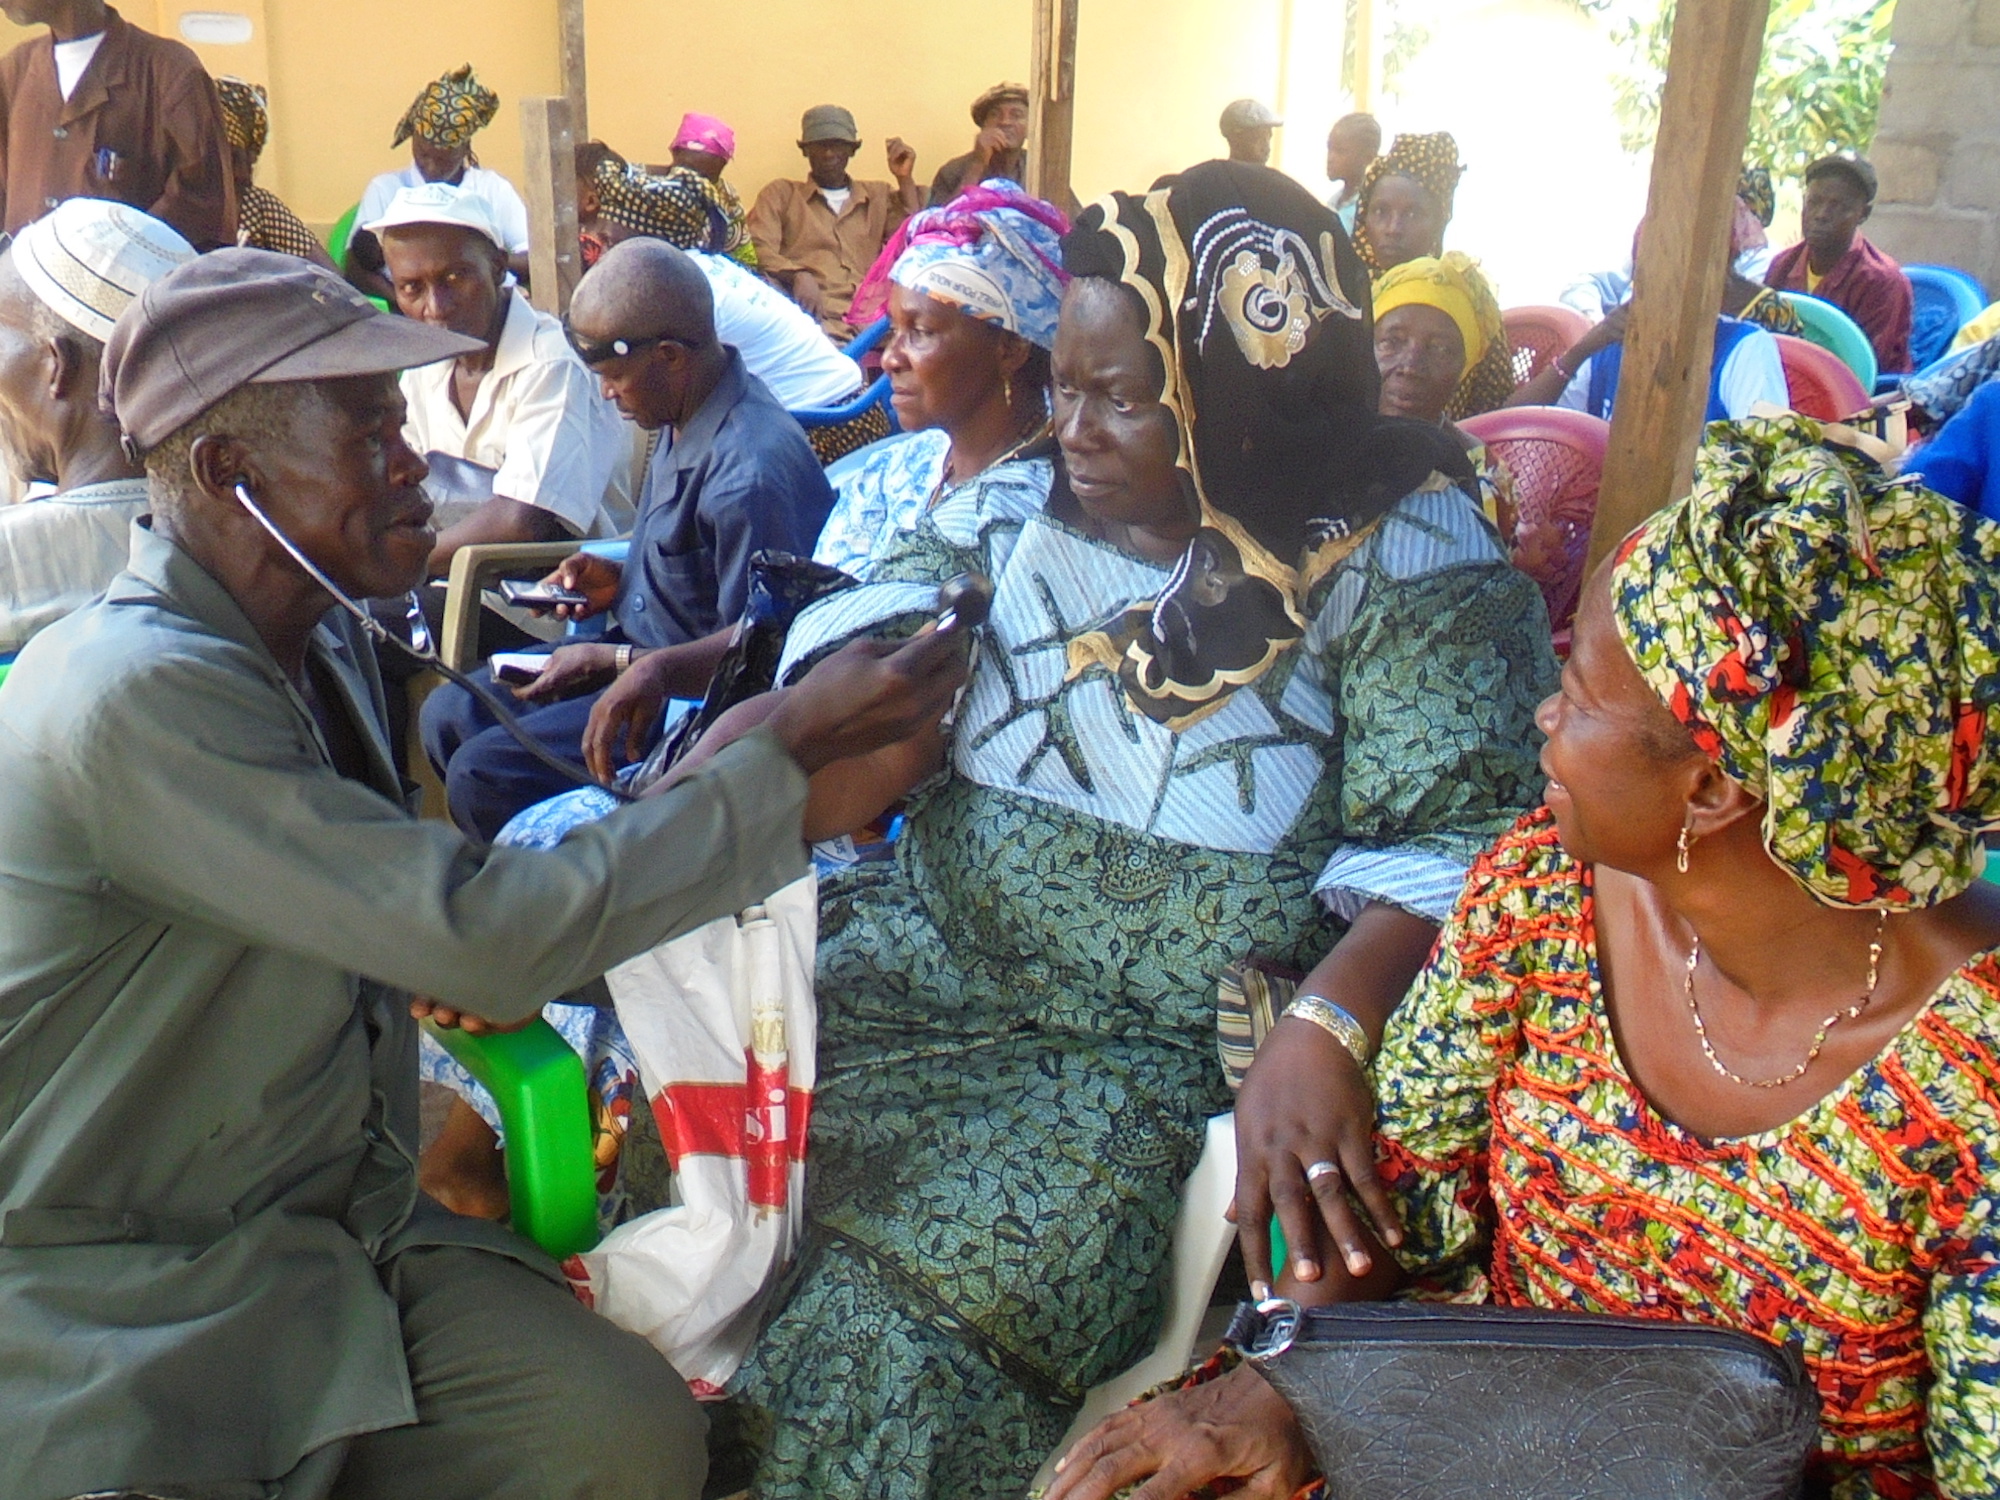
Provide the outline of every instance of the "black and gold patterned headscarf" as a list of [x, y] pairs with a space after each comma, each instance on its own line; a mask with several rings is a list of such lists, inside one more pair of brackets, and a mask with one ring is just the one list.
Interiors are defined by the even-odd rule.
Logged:
[[257, 161], [267, 142], [269, 124], [266, 89], [233, 76], [222, 76], [214, 80], [222, 108], [226, 140], [230, 146], [245, 149], [252, 164]]
[[479, 84], [468, 62], [425, 86], [400, 121], [391, 147], [400, 146], [416, 134], [438, 147], [452, 148], [468, 144], [476, 133], [490, 123], [499, 108], [499, 95]]
[[678, 166], [657, 174], [624, 163], [613, 154], [600, 162], [592, 178], [599, 195], [599, 217], [642, 235], [662, 239], [682, 249], [728, 255], [755, 267], [754, 251], [750, 250], [741, 203], [733, 191], [688, 168]]
[[[1408, 176], [1439, 200], [1443, 211], [1441, 224], [1448, 224], [1452, 216], [1455, 188], [1463, 172], [1454, 137], [1446, 131], [1420, 135], [1403, 134], [1396, 136], [1388, 153], [1376, 158], [1366, 169], [1356, 205], [1354, 247], [1371, 273], [1377, 276], [1388, 270], [1367, 237], [1365, 225], [1368, 207], [1375, 187], [1385, 176]], [[1443, 253], [1441, 232], [1438, 243], [1425, 248], [1425, 254], [1435, 257]]]
[[1200, 528], [1162, 593], [1069, 642], [1071, 673], [1101, 666], [1116, 673], [1134, 710], [1179, 731], [1219, 708], [1230, 693], [1262, 676], [1305, 631], [1318, 587], [1394, 505], [1421, 487], [1472, 477], [1463, 448], [1432, 424], [1379, 417], [1367, 274], [1331, 212], [1288, 176], [1247, 163], [1210, 160], [1143, 196], [1115, 192], [1087, 208], [1064, 243], [1064, 265], [1073, 276], [1114, 280], [1134, 294], [1163, 374], [1162, 399], [1179, 430], [1179, 466], [1199, 512]]

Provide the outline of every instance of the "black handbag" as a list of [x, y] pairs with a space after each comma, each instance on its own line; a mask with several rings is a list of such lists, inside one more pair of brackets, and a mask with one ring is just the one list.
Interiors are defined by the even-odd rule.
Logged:
[[1326, 1479], [1328, 1500], [1784, 1500], [1803, 1495], [1806, 1461], [1818, 1446], [1819, 1400], [1798, 1352], [1739, 1331], [1698, 1324], [1456, 1304], [1360, 1303], [1305, 1309], [1281, 1299], [1239, 1309], [1228, 1338], [1290, 1404]]

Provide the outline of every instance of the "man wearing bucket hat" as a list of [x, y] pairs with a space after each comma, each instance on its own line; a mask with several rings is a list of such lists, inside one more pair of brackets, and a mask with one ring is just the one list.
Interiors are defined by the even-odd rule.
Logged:
[[852, 335], [843, 319], [854, 293], [892, 233], [923, 204], [923, 191], [914, 178], [916, 154], [900, 137], [887, 142], [887, 163], [896, 184], [850, 178], [847, 166], [862, 144], [853, 114], [839, 105], [818, 105], [804, 112], [798, 146], [810, 166], [805, 180], [780, 179], [767, 184], [759, 194], [747, 220], [759, 267], [785, 287], [804, 310], [818, 318], [829, 336], [843, 343]]
[[422, 461], [403, 441], [397, 370], [467, 353], [473, 340], [374, 309], [337, 278], [291, 256], [234, 248], [201, 257], [152, 283], [112, 331], [101, 385], [154, 487], [151, 523], [134, 526], [132, 564], [103, 597], [34, 639], [0, 700], [0, 1257], [0, 1493], [17, 1500], [139, 1494], [166, 1499], [692, 1500], [704, 1481], [703, 1420], [676, 1373], [642, 1340], [599, 1320], [572, 1298], [554, 1264], [498, 1226], [458, 1218], [417, 1194], [413, 990], [437, 998], [416, 1007], [515, 1022], [639, 950], [765, 896], [803, 872], [802, 817], [810, 772], [934, 724], [965, 673], [954, 635], [865, 647], [824, 663], [771, 723], [671, 787], [544, 851], [486, 848], [406, 813], [380, 730], [380, 687], [358, 630], [332, 604], [399, 593], [421, 579], [432, 541]]
[[89, 601], [126, 565], [131, 523], [148, 505], [145, 475], [122, 451], [116, 426], [98, 410], [98, 376], [103, 347], [117, 316], [152, 280], [195, 256], [192, 247], [171, 227], [124, 203], [75, 197], [24, 228], [0, 257], [0, 447], [17, 479], [53, 485], [24, 504], [0, 506], [0, 655], [12, 654], [39, 630]]
[[534, 542], [620, 534], [631, 522], [635, 476], [645, 453], [570, 347], [558, 318], [536, 310], [507, 277], [506, 244], [484, 198], [448, 183], [400, 189], [379, 217], [365, 225], [381, 244], [388, 279], [403, 315], [478, 341], [478, 348], [453, 360], [410, 369], [400, 379], [408, 410], [406, 438], [433, 468], [430, 492], [438, 507], [439, 537], [430, 560], [430, 576], [443, 577], [457, 548], [478, 543]]

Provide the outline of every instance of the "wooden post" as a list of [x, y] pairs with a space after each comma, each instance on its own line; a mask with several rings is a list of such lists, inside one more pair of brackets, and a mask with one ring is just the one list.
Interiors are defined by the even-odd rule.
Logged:
[[1673, 25], [1648, 201], [1609, 444], [1588, 556], [1592, 567], [1644, 518], [1687, 492], [1707, 401], [1716, 324], [1725, 278], [1733, 198], [1746, 139], [1752, 91], [1761, 53], [1769, 0], [1680, 0]]
[[559, 78], [563, 96], [569, 104], [574, 137], [579, 142], [589, 139], [587, 111], [586, 64], [586, 0], [557, 0], [559, 25]]
[[1033, 0], [1033, 46], [1030, 91], [1030, 151], [1028, 191], [1063, 208], [1070, 201], [1074, 111], [1075, 63], [1079, 0]]
[[1371, 111], [1376, 107], [1375, 92], [1376, 81], [1375, 28], [1373, 0], [1353, 0], [1351, 18], [1354, 31], [1353, 43], [1354, 61], [1352, 84], [1353, 110], [1363, 112]]
[[538, 309], [560, 316], [566, 309], [580, 273], [579, 227], [576, 201], [575, 138], [569, 101], [563, 97], [533, 96], [521, 100], [526, 196], [530, 228], [530, 299]]

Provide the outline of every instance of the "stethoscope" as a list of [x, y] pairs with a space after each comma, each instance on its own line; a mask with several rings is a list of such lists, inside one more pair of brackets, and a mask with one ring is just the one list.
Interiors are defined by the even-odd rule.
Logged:
[[434, 670], [478, 699], [500, 724], [535, 760], [580, 786], [587, 786], [625, 802], [635, 801], [632, 794], [619, 787], [602, 785], [583, 767], [562, 759], [533, 737], [511, 709], [492, 690], [445, 663], [439, 656], [417, 590], [405, 595], [409, 641], [395, 634], [335, 583], [278, 526], [254, 500], [244, 480], [234, 484], [234, 496], [280, 547], [347, 612], [377, 645], [391, 645], [429, 669]]

